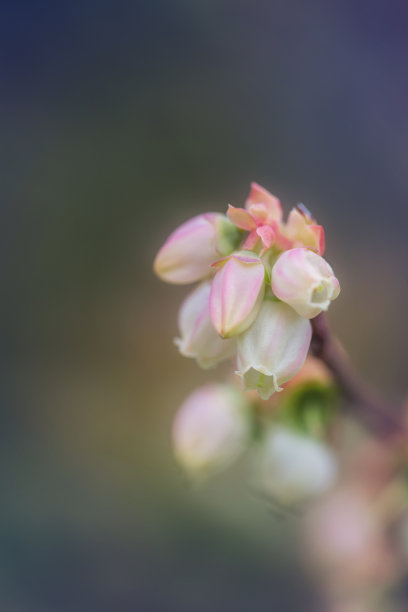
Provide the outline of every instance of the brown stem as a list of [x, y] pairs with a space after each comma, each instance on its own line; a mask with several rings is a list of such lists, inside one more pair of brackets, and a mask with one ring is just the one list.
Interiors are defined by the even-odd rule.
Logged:
[[331, 372], [350, 410], [375, 433], [382, 438], [402, 441], [406, 437], [407, 433], [400, 409], [382, 400], [358, 377], [342, 348], [330, 329], [325, 314], [321, 313], [311, 321], [313, 333], [311, 347], [311, 351], [314, 355], [322, 360]]

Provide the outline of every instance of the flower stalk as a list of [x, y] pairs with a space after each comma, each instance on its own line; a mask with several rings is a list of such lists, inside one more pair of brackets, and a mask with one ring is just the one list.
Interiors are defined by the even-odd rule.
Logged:
[[392, 405], [382, 399], [358, 377], [352, 365], [337, 339], [333, 334], [329, 326], [325, 313], [321, 313], [311, 321], [313, 334], [311, 344], [311, 351], [313, 355], [323, 361], [332, 374], [334, 379], [352, 414], [356, 416], [377, 436], [398, 442], [406, 441], [408, 433], [403, 418], [402, 410], [398, 406]]

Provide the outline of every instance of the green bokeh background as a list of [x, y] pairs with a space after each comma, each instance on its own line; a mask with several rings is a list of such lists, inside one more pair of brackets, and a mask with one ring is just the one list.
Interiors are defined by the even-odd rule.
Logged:
[[281, 516], [250, 492], [242, 465], [199, 490], [189, 489], [173, 463], [169, 434], [173, 415], [186, 394], [209, 377], [222, 380], [222, 372], [206, 373], [178, 355], [174, 345], [177, 308], [187, 289], [164, 285], [152, 276], [152, 258], [170, 231], [193, 214], [242, 204], [253, 179], [280, 197], [286, 210], [302, 200], [326, 228], [327, 255], [342, 283], [342, 294], [329, 313], [332, 322], [361, 372], [392, 398], [400, 400], [407, 390], [408, 174], [408, 80], [406, 71], [408, 12], [405, 2], [296, 0], [116, 1], [85, 0], [78, 2], [3, 2], [0, 27], [2, 90], [0, 105], [1, 142], [2, 370], [1, 470], [3, 498], [0, 511], [0, 608], [8, 612], [191, 611], [316, 610], [318, 594], [300, 569], [296, 517]]

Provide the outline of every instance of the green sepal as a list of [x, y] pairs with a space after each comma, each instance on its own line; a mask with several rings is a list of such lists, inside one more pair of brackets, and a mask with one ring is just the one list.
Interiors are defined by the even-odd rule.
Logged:
[[324, 438], [328, 428], [336, 414], [338, 401], [338, 393], [334, 385], [329, 384], [318, 381], [309, 381], [300, 384], [288, 389], [283, 392], [277, 419], [282, 423], [298, 431], [320, 439]]

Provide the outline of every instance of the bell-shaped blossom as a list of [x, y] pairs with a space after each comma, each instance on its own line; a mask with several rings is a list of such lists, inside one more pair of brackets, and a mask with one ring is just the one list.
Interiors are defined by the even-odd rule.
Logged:
[[251, 183], [251, 190], [244, 209], [229, 205], [227, 213], [229, 219], [239, 228], [249, 232], [249, 235], [244, 244], [245, 249], [253, 249], [260, 239], [264, 250], [269, 248], [274, 244], [276, 237], [278, 228], [282, 218], [282, 210], [280, 202], [278, 199], [256, 183]]
[[253, 254], [244, 251], [240, 251], [212, 265], [218, 270], [213, 278], [210, 299], [210, 313], [212, 322], [219, 335], [226, 338], [239, 334], [250, 326], [256, 317], [263, 299], [265, 287], [265, 270], [264, 265], [260, 258]]
[[232, 356], [235, 352], [236, 348], [235, 340], [231, 339], [222, 339], [217, 333], [210, 319], [209, 301], [211, 288], [211, 281], [207, 280], [194, 289], [187, 297], [180, 308], [178, 320], [180, 335], [175, 341], [182, 355], [196, 359], [199, 365], [204, 368], [208, 368], [225, 359]]
[[281, 227], [281, 231], [283, 239], [283, 248], [300, 247], [306, 247], [316, 251], [319, 255], [323, 255], [325, 248], [325, 236], [323, 227], [317, 224], [306, 207], [299, 204], [296, 208], [292, 209], [289, 215], [287, 223]]
[[301, 368], [305, 360], [310, 344], [312, 332], [310, 321], [299, 316], [288, 305], [272, 300], [265, 300], [255, 321], [249, 329], [238, 337], [237, 344], [238, 352], [237, 369], [236, 373], [242, 378], [245, 390], [257, 390], [262, 399], [267, 399], [276, 391], [282, 391], [281, 385], [291, 379]]
[[239, 231], [228, 219], [225, 215], [218, 213], [206, 213], [195, 217], [178, 227], [169, 237], [156, 256], [154, 264], [154, 270], [161, 279], [170, 283], [179, 284], [187, 284], [204, 278], [209, 275], [211, 271], [209, 267], [214, 261], [232, 252], [239, 242], [240, 235]]
[[242, 452], [246, 447], [250, 433], [250, 420], [247, 405], [244, 398], [234, 386], [215, 384], [210, 384], [199, 388], [187, 398], [177, 413], [173, 425], [173, 445], [176, 458], [187, 474], [196, 479], [211, 475], [222, 470], [232, 463]]
[[272, 289], [276, 297], [290, 305], [298, 314], [309, 319], [314, 317], [322, 311], [328, 309], [330, 302], [338, 296], [340, 291], [339, 282], [335, 276], [331, 267], [323, 258], [316, 253], [306, 248], [294, 248], [281, 254], [272, 269]]
[[302, 502], [324, 492], [334, 483], [337, 473], [337, 462], [331, 451], [320, 441], [295, 432], [288, 428], [281, 426], [270, 426], [264, 433], [255, 455], [253, 469], [254, 483], [257, 489], [270, 499], [286, 506]]

